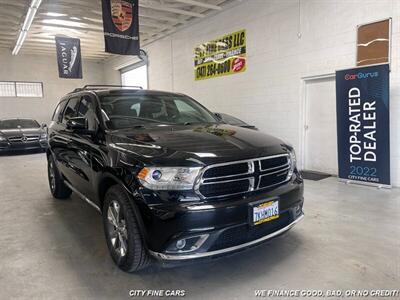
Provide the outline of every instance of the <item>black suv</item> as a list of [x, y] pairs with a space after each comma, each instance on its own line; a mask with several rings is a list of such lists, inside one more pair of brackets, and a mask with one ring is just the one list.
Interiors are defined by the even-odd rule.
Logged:
[[102, 214], [106, 239], [112, 258], [122, 270], [131, 272], [144, 268], [153, 258], [164, 263], [175, 264], [179, 262], [213, 258], [245, 249], [270, 239], [287, 231], [303, 218], [303, 181], [296, 167], [296, 158], [292, 147], [278, 139], [254, 130], [228, 125], [196, 101], [182, 94], [129, 88], [102, 86], [86, 86], [67, 95], [59, 102], [49, 127], [48, 174], [51, 192], [56, 199], [68, 198], [73, 190]]

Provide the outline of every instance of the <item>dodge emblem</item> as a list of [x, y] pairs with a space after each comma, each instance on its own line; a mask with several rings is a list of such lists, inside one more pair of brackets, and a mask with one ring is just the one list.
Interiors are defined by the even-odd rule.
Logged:
[[112, 19], [114, 24], [119, 31], [125, 31], [129, 29], [131, 27], [133, 15], [133, 4], [129, 2], [122, 0], [111, 0], [111, 9]]

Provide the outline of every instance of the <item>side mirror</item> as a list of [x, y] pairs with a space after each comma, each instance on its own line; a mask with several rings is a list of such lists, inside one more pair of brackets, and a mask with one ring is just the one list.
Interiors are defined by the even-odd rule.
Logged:
[[66, 124], [67, 129], [69, 129], [73, 131], [87, 131], [88, 129], [88, 123], [86, 118], [82, 117], [75, 117], [70, 119], [69, 119]]
[[214, 114], [220, 122], [221, 121], [222, 121], [223, 118], [222, 117], [220, 113], [214, 113]]
[[41, 126], [42, 130], [43, 129], [47, 128], [47, 124], [46, 123], [42, 123]]

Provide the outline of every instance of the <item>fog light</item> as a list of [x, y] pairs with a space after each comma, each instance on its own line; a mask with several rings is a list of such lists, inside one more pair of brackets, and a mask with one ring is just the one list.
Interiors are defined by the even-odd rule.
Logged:
[[181, 239], [171, 243], [170, 245], [166, 250], [167, 253], [185, 253], [195, 251], [199, 249], [209, 237], [209, 234], [201, 234], [203, 235], [194, 236], [183, 238], [181, 238]]
[[300, 215], [302, 211], [302, 207], [303, 206], [299, 205], [295, 207], [295, 212], [296, 216]]
[[186, 240], [184, 239], [180, 240], [179, 239], [176, 243], [176, 248], [180, 250], [184, 248], [185, 248], [186, 244]]

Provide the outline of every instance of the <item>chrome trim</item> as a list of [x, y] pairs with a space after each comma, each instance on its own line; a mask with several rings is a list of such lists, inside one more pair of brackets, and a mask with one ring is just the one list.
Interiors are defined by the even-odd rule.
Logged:
[[66, 181], [64, 181], [65, 185], [66, 185], [74, 192], [83, 200], [87, 202], [90, 205], [96, 209], [100, 214], [102, 213], [100, 207], [85, 196], [76, 189], [69, 183]]
[[268, 176], [281, 172], [285, 172], [289, 170], [290, 170], [290, 166], [289, 166], [285, 168], [280, 170], [269, 173], [263, 174], [259, 176], [258, 187], [257, 185], [257, 190], [260, 190], [271, 187], [281, 184], [290, 180], [292, 178], [287, 176], [286, 175], [285, 179], [280, 182], [271, 185], [260, 187], [261, 181], [263, 177]]
[[281, 166], [266, 169], [262, 169], [261, 166], [261, 161], [259, 161], [260, 165], [260, 171], [262, 172], [276, 170], [276, 169], [286, 167], [290, 167], [290, 158], [289, 158], [287, 163], [283, 165], [279, 165]]
[[260, 187], [260, 180], [258, 184], [257, 190], [260, 190], [272, 187], [278, 185], [279, 185], [286, 182], [290, 180], [290, 178], [286, 178], [286, 179], [278, 183], [277, 183], [263, 187]]
[[208, 257], [220, 254], [222, 254], [242, 249], [267, 240], [270, 239], [287, 231], [290, 229], [304, 218], [304, 213], [298, 217], [298, 218], [288, 225], [276, 231], [256, 240], [252, 241], [239, 245], [218, 250], [208, 252], [191, 254], [183, 255], [175, 255], [167, 254], [156, 252], [149, 250], [149, 252], [151, 255], [164, 260], [185, 260], [201, 258]]
[[232, 182], [237, 181], [248, 180], [254, 177], [246, 177], [242, 178], [229, 180], [218, 181], [210, 182], [205, 182], [201, 184], [204, 185], [218, 184]]
[[[201, 199], [218, 198], [241, 194], [259, 189], [260, 180], [259, 181], [257, 187], [255, 187], [255, 180], [254, 176], [251, 177], [239, 178], [231, 180], [212, 182], [208, 182], [211, 180], [229, 178], [246, 175], [254, 174], [255, 170], [255, 163], [258, 163], [259, 168], [261, 172], [265, 172], [271, 170], [275, 170], [279, 168], [287, 167], [286, 169], [278, 170], [278, 171], [260, 175], [259, 179], [264, 175], [268, 175], [280, 172], [281, 171], [285, 171], [290, 169], [290, 155], [291, 154], [286, 153], [268, 156], [250, 159], [221, 163], [210, 165], [202, 169], [197, 178], [194, 187], [195, 192]], [[244, 179], [249, 179], [250, 183], [249, 189], [246, 191], [235, 193], [209, 197], [205, 196], [200, 192], [200, 188], [202, 185], [215, 184], [227, 182], [239, 181]], [[231, 175], [222, 176], [209, 178], [202, 178], [207, 170], [224, 166], [245, 163], [246, 161], [248, 164], [248, 172]], [[287, 157], [288, 161], [286, 164], [276, 167], [268, 169], [261, 169], [261, 161], [276, 158], [278, 157]], [[277, 184], [280, 184], [284, 182], [289, 181], [290, 177], [284, 181]], [[261, 189], [267, 188], [266, 186]], [[275, 184], [269, 187], [276, 185]]]
[[[204, 182], [206, 180], [213, 180], [218, 179], [229, 178], [239, 176], [248, 175], [254, 173], [254, 162], [248, 162], [248, 171], [243, 173], [240, 173], [232, 175], [220, 176], [215, 177], [203, 178]], [[203, 176], [206, 171], [210, 169], [221, 167], [222, 166], [211, 165], [210, 167], [206, 167], [204, 173], [203, 171], [201, 175]], [[232, 163], [232, 165], [244, 163], [245, 162], [234, 162], [236, 163]]]

